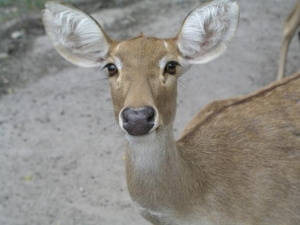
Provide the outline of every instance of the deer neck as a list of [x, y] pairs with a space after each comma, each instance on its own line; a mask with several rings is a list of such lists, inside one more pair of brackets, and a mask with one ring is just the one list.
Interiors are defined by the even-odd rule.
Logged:
[[128, 136], [127, 138], [128, 142], [128, 146], [126, 154], [127, 162], [129, 167], [135, 175], [143, 177], [146, 175], [150, 175], [157, 176], [161, 174], [166, 166], [171, 166], [166, 164], [172, 159], [177, 161], [177, 150], [176, 143], [174, 139], [171, 126], [157, 133], [151, 133], [148, 135], [140, 137], [136, 137]]
[[[140, 137], [136, 139], [131, 137], [127, 138], [128, 142], [128, 147], [126, 153], [126, 169], [128, 189], [133, 200], [140, 206], [150, 209], [157, 210], [157, 205], [162, 206], [163, 205], [170, 208], [184, 207], [184, 203], [187, 199], [187, 193], [194, 193], [187, 188], [192, 181], [186, 180], [192, 177], [189, 174], [190, 171], [185, 164], [185, 160], [183, 159], [177, 146], [172, 131], [172, 127], [170, 127], [156, 134], [151, 134], [146, 137]], [[196, 185], [192, 185], [189, 187], [193, 187]]]

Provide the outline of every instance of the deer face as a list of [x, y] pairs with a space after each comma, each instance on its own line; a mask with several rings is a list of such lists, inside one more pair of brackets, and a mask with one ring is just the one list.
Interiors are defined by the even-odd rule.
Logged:
[[216, 0], [203, 5], [191, 12], [184, 22], [178, 35], [172, 39], [161, 39], [142, 36], [119, 42], [111, 40], [105, 33], [99, 24], [90, 16], [72, 7], [54, 2], [48, 2], [43, 13], [43, 20], [46, 31], [56, 49], [61, 55], [74, 64], [87, 67], [100, 66], [106, 71], [110, 84], [115, 116], [122, 130], [130, 136], [140, 136], [154, 133], [171, 126], [174, 120], [176, 110], [177, 78], [192, 64], [205, 63], [221, 55], [226, 49], [225, 43], [234, 36], [238, 20], [238, 7], [236, 3], [228, 0]]
[[150, 132], [154, 132], [172, 123], [175, 116], [176, 106], [177, 80], [183, 69], [181, 62], [185, 62], [178, 53], [177, 47], [170, 41], [166, 41], [154, 38], [139, 36], [139, 37], [122, 42], [116, 44], [107, 59], [106, 69], [109, 77], [114, 108], [115, 115], [119, 123], [120, 127], [131, 135], [144, 135]]

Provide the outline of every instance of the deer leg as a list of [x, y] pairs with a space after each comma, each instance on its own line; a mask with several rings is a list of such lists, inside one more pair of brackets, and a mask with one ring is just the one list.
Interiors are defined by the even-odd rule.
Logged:
[[[283, 78], [285, 74], [286, 63], [287, 53], [291, 40], [295, 34], [297, 30], [297, 29], [300, 25], [300, 0], [297, 4], [293, 9], [286, 20], [284, 25], [283, 34], [283, 39], [281, 47], [280, 57], [278, 71], [277, 80], [279, 80]], [[298, 35], [300, 41], [300, 37], [298, 33]]]
[[[285, 29], [282, 42], [280, 56], [279, 65], [277, 79], [278, 80], [282, 79], [285, 75], [286, 64], [287, 54], [288, 49], [291, 41], [296, 32], [298, 25], [295, 24], [293, 27], [289, 27], [290, 24], [289, 24], [285, 26]], [[300, 35], [299, 37], [300, 31], [298, 35], [300, 42]]]
[[278, 71], [277, 80], [279, 80], [283, 78], [285, 74], [286, 63], [287, 53], [292, 37], [293, 36], [286, 36], [283, 38], [283, 42], [282, 42], [280, 55], [279, 66]]

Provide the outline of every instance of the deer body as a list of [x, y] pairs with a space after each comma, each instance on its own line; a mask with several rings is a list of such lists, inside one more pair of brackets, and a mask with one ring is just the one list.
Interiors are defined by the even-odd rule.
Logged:
[[292, 225], [300, 223], [300, 74], [292, 76], [269, 86], [251, 95], [212, 103], [201, 111], [189, 124], [178, 141], [174, 140], [172, 128], [176, 112], [177, 82], [181, 74], [187, 70], [191, 64], [205, 63], [221, 55], [226, 50], [226, 44], [234, 35], [238, 20], [238, 6], [235, 2], [227, 0], [217, 0], [205, 4], [193, 10], [185, 20], [179, 33], [174, 39], [158, 39], [141, 35], [135, 38], [123, 41], [115, 41], [110, 39], [93, 19], [79, 10], [49, 1], [43, 14], [43, 19], [47, 33], [58, 52], [64, 57], [75, 64], [83, 66], [101, 66], [106, 69], [108, 74], [116, 119], [127, 140], [126, 155], [126, 173], [129, 192], [142, 216], [155, 225], [201, 225], [222, 224], [226, 225], [245, 224], [249, 225], [268, 224], [276, 225], [285, 224]]
[[[167, 137], [164, 143], [170, 143], [169, 146], [157, 146], [152, 144], [157, 140], [145, 140], [145, 143], [138, 143], [127, 148], [127, 169], [128, 187], [134, 201], [138, 202], [142, 214], [154, 224], [297, 224], [300, 214], [300, 197], [299, 193], [300, 177], [300, 131], [300, 74], [296, 74], [290, 78], [274, 84], [248, 96], [213, 103], [202, 110], [190, 123], [190, 127], [175, 144], [173, 137]], [[142, 157], [138, 158], [135, 154], [142, 154], [149, 161], [153, 161], [155, 165], [147, 166]], [[147, 146], [142, 149], [137, 146], [142, 144]], [[272, 220], [266, 219], [266, 212]], [[160, 159], [160, 169], [156, 164]], [[137, 173], [137, 166], [139, 172], [145, 169], [141, 174]], [[199, 223], [204, 217], [206, 222]], [[284, 106], [278, 109], [277, 104]], [[180, 217], [174, 222], [174, 217]], [[152, 149], [154, 146], [161, 149]], [[270, 123], [270, 118], [275, 121]], [[157, 159], [157, 155], [163, 158]]]

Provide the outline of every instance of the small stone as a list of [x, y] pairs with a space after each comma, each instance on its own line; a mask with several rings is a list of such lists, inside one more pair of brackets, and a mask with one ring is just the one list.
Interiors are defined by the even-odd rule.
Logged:
[[125, 19], [119, 22], [123, 25], [127, 25], [130, 24], [131, 21], [129, 19]]
[[35, 177], [33, 176], [35, 175], [31, 174], [26, 176], [22, 179], [25, 181], [30, 181]]
[[23, 37], [24, 35], [24, 31], [22, 30], [17, 30], [19, 31], [15, 31], [11, 33], [11, 38], [14, 39], [19, 39]]
[[9, 55], [5, 52], [0, 52], [0, 60], [3, 59], [5, 59], [9, 57]]
[[0, 77], [0, 82], [2, 82], [4, 84], [9, 84], [9, 80], [5, 77], [4, 76]]

